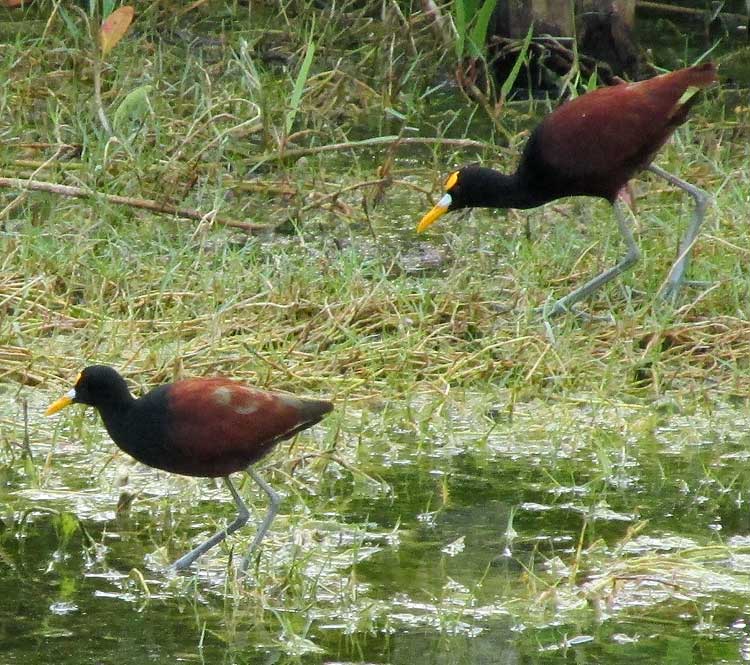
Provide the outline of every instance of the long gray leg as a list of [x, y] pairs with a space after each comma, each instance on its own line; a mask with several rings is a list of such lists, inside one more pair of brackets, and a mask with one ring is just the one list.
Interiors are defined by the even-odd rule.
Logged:
[[627, 270], [640, 259], [640, 251], [635, 241], [621, 204], [616, 201], [614, 205], [614, 211], [618, 226], [627, 246], [627, 251], [625, 257], [613, 267], [603, 272], [569, 294], [557, 301], [545, 315], [549, 317], [559, 315], [569, 311], [574, 304], [591, 295], [602, 286]]
[[210, 538], [180, 558], [173, 564], [173, 568], [177, 570], [183, 570], [188, 567], [198, 558], [224, 539], [230, 534], [237, 530], [247, 523], [250, 514], [246, 506], [228, 477], [225, 477], [224, 480], [233, 497], [238, 509], [238, 514], [234, 521], [225, 528], [216, 533]]
[[263, 478], [252, 468], [252, 467], [248, 467], [247, 472], [251, 477], [265, 492], [268, 496], [270, 501], [270, 506], [265, 516], [247, 553], [243, 559], [241, 566], [241, 572], [244, 574], [248, 568], [252, 555], [261, 542], [278, 512], [281, 502], [281, 498]]
[[687, 192], [695, 200], [695, 206], [690, 224], [680, 244], [678, 257], [671, 269], [659, 296], [666, 300], [674, 300], [680, 288], [689, 259], [689, 254], [697, 236], [708, 206], [711, 201], [710, 196], [703, 190], [686, 182], [652, 163], [647, 169], [663, 178], [673, 185]]

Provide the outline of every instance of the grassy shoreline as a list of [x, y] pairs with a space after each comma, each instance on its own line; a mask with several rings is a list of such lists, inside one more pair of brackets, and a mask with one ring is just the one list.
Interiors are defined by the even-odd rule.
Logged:
[[[478, 212], [467, 219], [449, 219], [431, 234], [417, 239], [412, 227], [447, 170], [474, 157], [442, 143], [448, 136], [493, 143], [492, 125], [443, 92], [443, 111], [434, 113], [424, 85], [440, 80], [444, 62], [430, 62], [393, 40], [385, 53], [367, 43], [352, 51], [339, 41], [346, 19], [387, 32], [355, 10], [316, 28], [316, 55], [289, 135], [285, 130], [292, 84], [309, 34], [288, 16], [288, 30], [263, 30], [261, 16], [255, 29], [205, 31], [217, 23], [209, 14], [178, 29], [186, 40], [161, 38], [139, 27], [114, 51], [104, 73], [106, 111], [120, 121], [117, 138], [106, 137], [91, 106], [87, 35], [79, 16], [58, 11], [45, 35], [3, 45], [3, 61], [15, 64], [3, 86], [3, 175], [39, 179], [196, 208], [208, 214], [202, 223], [106, 203], [3, 189], [3, 267], [0, 288], [8, 313], [0, 327], [7, 376], [35, 386], [72, 376], [83, 360], [107, 362], [156, 383], [186, 372], [192, 375], [221, 372], [335, 394], [368, 396], [500, 381], [519, 391], [561, 384], [575, 390], [620, 390], [639, 367], [650, 365], [657, 393], [666, 386], [714, 383], [719, 390], [742, 391], [748, 387], [748, 280], [744, 211], [748, 189], [747, 110], [723, 116], [723, 91], [713, 90], [657, 161], [717, 197], [695, 250], [689, 278], [707, 281], [706, 287], [684, 289], [675, 312], [653, 301], [689, 213], [689, 201], [645, 177], [637, 179], [636, 231], [645, 258], [594, 300], [593, 311], [612, 311], [617, 325], [581, 324], [568, 318], [554, 323], [555, 345], [531, 310], [614, 262], [621, 251], [606, 205], [588, 200], [563, 201], [529, 213]], [[478, 154], [503, 169], [524, 141], [514, 128], [532, 126], [534, 114], [510, 103], [503, 115], [514, 145]], [[437, 143], [315, 151], [353, 138], [398, 133], [407, 138], [416, 133]], [[247, 235], [210, 222], [214, 214], [286, 229], [286, 234]], [[264, 157], [308, 145], [313, 154], [273, 163]], [[123, 99], [135, 90], [144, 90], [141, 100], [122, 109]], [[408, 42], [416, 45], [428, 37], [423, 25]], [[246, 26], [241, 11], [233, 16], [235, 27]]]
[[[113, 626], [147, 620], [166, 632], [148, 646], [167, 645], [169, 629], [181, 633], [174, 643], [243, 664], [277, 651], [285, 664], [304, 654], [318, 663], [334, 653], [343, 662], [415, 662], [397, 651], [399, 637], [422, 637], [435, 655], [453, 649], [458, 662], [476, 662], [469, 638], [500, 639], [540, 662], [563, 662], [575, 634], [596, 656], [635, 653], [620, 636], [678, 626], [713, 646], [743, 607], [745, 542], [744, 430], [750, 387], [750, 280], [747, 211], [750, 182], [750, 110], [734, 90], [710, 90], [656, 162], [709, 192], [715, 199], [694, 250], [688, 277], [705, 283], [684, 288], [674, 309], [655, 300], [691, 211], [690, 200], [645, 174], [634, 181], [641, 262], [584, 306], [588, 312], [613, 315], [615, 323], [553, 320], [554, 341], [534, 309], [617, 261], [623, 249], [606, 203], [567, 199], [527, 213], [482, 211], [446, 219], [421, 238], [414, 227], [452, 166], [477, 159], [509, 171], [530, 126], [557, 101], [509, 102], [494, 121], [449, 86], [450, 54], [436, 58], [429, 26], [389, 6], [342, 5], [335, 15], [297, 4], [257, 9], [210, 1], [183, 17], [148, 2], [130, 35], [113, 51], [103, 69], [103, 105], [117, 136], [106, 135], [91, 99], [91, 43], [79, 14], [39, 1], [0, 49], [0, 177], [33, 178], [99, 192], [88, 200], [0, 187], [0, 439], [6, 519], [0, 559], [11, 571], [3, 585], [28, 584], [43, 617], [51, 605], [72, 599]], [[253, 531], [243, 531], [190, 579], [162, 576], [158, 566], [228, 518], [229, 505], [210, 483], [168, 476], [133, 464], [106, 441], [95, 415], [74, 410], [52, 423], [40, 411], [84, 366], [97, 361], [118, 367], [137, 392], [179, 377], [223, 374], [264, 387], [332, 397], [338, 409], [320, 428], [270, 457], [263, 470], [286, 497], [248, 588], [234, 586], [225, 562]], [[204, 220], [181, 219], [111, 202], [104, 195], [135, 197], [203, 212]], [[300, 99], [292, 94], [311, 39], [316, 50]], [[225, 218], [274, 228], [250, 234], [222, 225]], [[139, 610], [107, 609], [99, 594]], [[140, 638], [132, 641], [135, 663], [145, 658]], [[33, 462], [23, 455], [23, 435], [29, 436]], [[23, 424], [22, 400], [29, 403], [29, 427]], [[73, 634], [91, 630], [82, 617]], [[263, 498], [248, 499], [261, 512]]]

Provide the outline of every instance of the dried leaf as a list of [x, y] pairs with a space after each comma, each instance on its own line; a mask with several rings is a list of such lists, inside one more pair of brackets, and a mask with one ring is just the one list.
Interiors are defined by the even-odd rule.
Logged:
[[100, 34], [100, 39], [102, 55], [106, 56], [122, 38], [126, 33], [134, 17], [134, 8], [131, 6], [123, 6], [110, 14], [102, 24]]

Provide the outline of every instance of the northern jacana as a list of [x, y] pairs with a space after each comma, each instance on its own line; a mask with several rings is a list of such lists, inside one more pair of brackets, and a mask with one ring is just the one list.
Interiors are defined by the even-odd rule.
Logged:
[[477, 166], [466, 166], [450, 174], [445, 182], [445, 193], [439, 201], [419, 222], [417, 229], [421, 233], [447, 212], [464, 208], [508, 208], [529, 209], [563, 197], [584, 196], [604, 198], [613, 205], [619, 228], [627, 246], [626, 255], [621, 261], [556, 302], [547, 314], [561, 314], [636, 263], [641, 255], [617, 198], [630, 179], [639, 171], [647, 169], [690, 194], [695, 202], [694, 214], [679, 247], [678, 257], [671, 269], [662, 292], [663, 297], [674, 297], [682, 282], [690, 250], [696, 238], [709, 201], [708, 195], [702, 190], [652, 164], [653, 158], [677, 127], [685, 121], [689, 110], [697, 98], [697, 91], [716, 82], [716, 67], [708, 63], [679, 70], [636, 83], [625, 83], [592, 91], [565, 103], [544, 118], [531, 134], [525, 146], [515, 173], [507, 175], [491, 169]]
[[118, 447], [145, 465], [180, 475], [203, 477], [223, 477], [238, 509], [238, 515], [232, 523], [180, 558], [172, 566], [179, 571], [187, 568], [199, 557], [246, 523], [249, 518], [249, 511], [229, 478], [229, 474], [245, 470], [269, 497], [270, 507], [242, 563], [241, 570], [246, 570], [253, 552], [259, 545], [276, 515], [280, 504], [280, 497], [251, 466], [271, 451], [276, 444], [319, 422], [334, 407], [329, 401], [299, 398], [291, 395], [258, 390], [224, 378], [200, 378], [183, 380], [158, 387], [137, 399], [132, 396], [124, 379], [117, 371], [107, 366], [95, 365], [84, 368], [69, 392], [49, 406], [45, 415], [52, 415], [70, 404], [79, 403], [96, 407], [109, 434]]

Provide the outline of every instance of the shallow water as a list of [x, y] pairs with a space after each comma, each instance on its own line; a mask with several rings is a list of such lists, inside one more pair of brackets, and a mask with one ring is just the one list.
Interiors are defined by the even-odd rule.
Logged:
[[[746, 625], [750, 579], [750, 546], [745, 465], [750, 417], [747, 406], [677, 400], [604, 402], [585, 395], [556, 402], [517, 402], [511, 414], [501, 390], [488, 397], [456, 392], [447, 398], [420, 397], [406, 404], [345, 410], [335, 461], [290, 467], [287, 459], [303, 449], [280, 449], [266, 464], [264, 473], [287, 498], [246, 584], [238, 584], [227, 570], [231, 546], [218, 548], [187, 573], [175, 576], [163, 570], [166, 563], [233, 514], [228, 495], [213, 481], [175, 478], [132, 463], [111, 445], [93, 414], [73, 413], [54, 423], [31, 411], [33, 465], [20, 459], [17, 401], [4, 399], [3, 531], [0, 537], [2, 662], [15, 663], [185, 662], [433, 663], [602, 662], [743, 662], [750, 657], [750, 629]], [[333, 418], [298, 440], [297, 446], [323, 446], [335, 427]], [[265, 508], [263, 497], [252, 487], [244, 486], [257, 520]], [[230, 540], [239, 553], [253, 535], [250, 525]], [[129, 508], [116, 512], [118, 500], [135, 495]]]
[[[233, 517], [233, 504], [220, 482], [177, 478], [133, 463], [110, 443], [95, 413], [71, 408], [55, 420], [41, 417], [45, 405], [57, 395], [21, 388], [30, 401], [28, 437], [33, 458], [24, 457], [23, 415], [14, 378], [0, 388], [0, 662], [30, 665], [176, 663], [276, 664], [417, 663], [733, 663], [750, 661], [750, 518], [747, 505], [750, 408], [746, 402], [728, 403], [692, 393], [607, 400], [586, 394], [518, 402], [500, 387], [487, 384], [483, 393], [413, 394], [398, 402], [350, 404], [261, 463], [262, 474], [285, 496], [282, 508], [245, 582], [232, 573], [266, 508], [266, 497], [248, 482], [240, 490], [253, 511], [251, 523], [179, 576], [165, 566]], [[503, 289], [515, 253], [498, 250], [497, 214], [479, 216], [462, 240], [447, 224], [426, 240], [413, 234], [424, 201], [402, 188], [390, 190], [386, 214], [373, 215], [376, 240], [360, 220], [338, 227], [328, 247], [336, 254], [357, 253], [353, 263], [366, 277], [369, 260], [377, 264], [373, 274], [436, 276], [455, 268], [493, 275], [481, 284], [482, 297], [505, 304]], [[445, 109], [466, 103], [448, 92], [447, 102], [432, 100], [435, 132], [425, 116], [425, 135], [490, 138], [490, 125], [478, 116], [443, 132]], [[425, 149], [400, 155], [397, 169], [428, 189], [438, 169], [453, 166]], [[66, 354], [84, 357], [59, 330], [47, 337], [47, 320], [23, 342], [32, 345], [27, 361], [59, 344]], [[404, 127], [379, 111], [348, 139], [399, 133]], [[175, 281], [208, 311], [219, 305], [202, 301], [218, 287]], [[97, 319], [108, 337], [132, 311], [115, 311]], [[231, 239], [222, 236], [201, 246], [201, 261], [229, 247]], [[328, 157], [323, 175], [350, 169], [351, 155]], [[285, 239], [276, 235], [238, 242], [244, 248], [268, 243], [270, 256]], [[176, 323], [155, 304], [141, 314], [167, 327]], [[265, 210], [246, 197], [252, 221], [277, 223]], [[383, 156], [357, 156], [370, 179]], [[138, 258], [160, 264], [162, 248], [149, 246]], [[57, 217], [50, 212], [51, 245], [59, 243]], [[177, 343], [163, 352], [171, 361], [186, 350]], [[205, 348], [193, 349], [188, 374], [212, 339], [207, 335]], [[60, 65], [40, 57], [55, 79]], [[41, 36], [47, 18], [26, 28]], [[315, 234], [315, 211], [304, 222]], [[22, 230], [31, 233], [43, 225], [29, 222]], [[470, 359], [472, 331], [464, 336]], [[574, 251], [560, 274], [574, 266]], [[33, 221], [48, 216], [33, 208]], [[169, 279], [153, 288], [168, 291]], [[505, 153], [495, 161], [505, 169]]]

